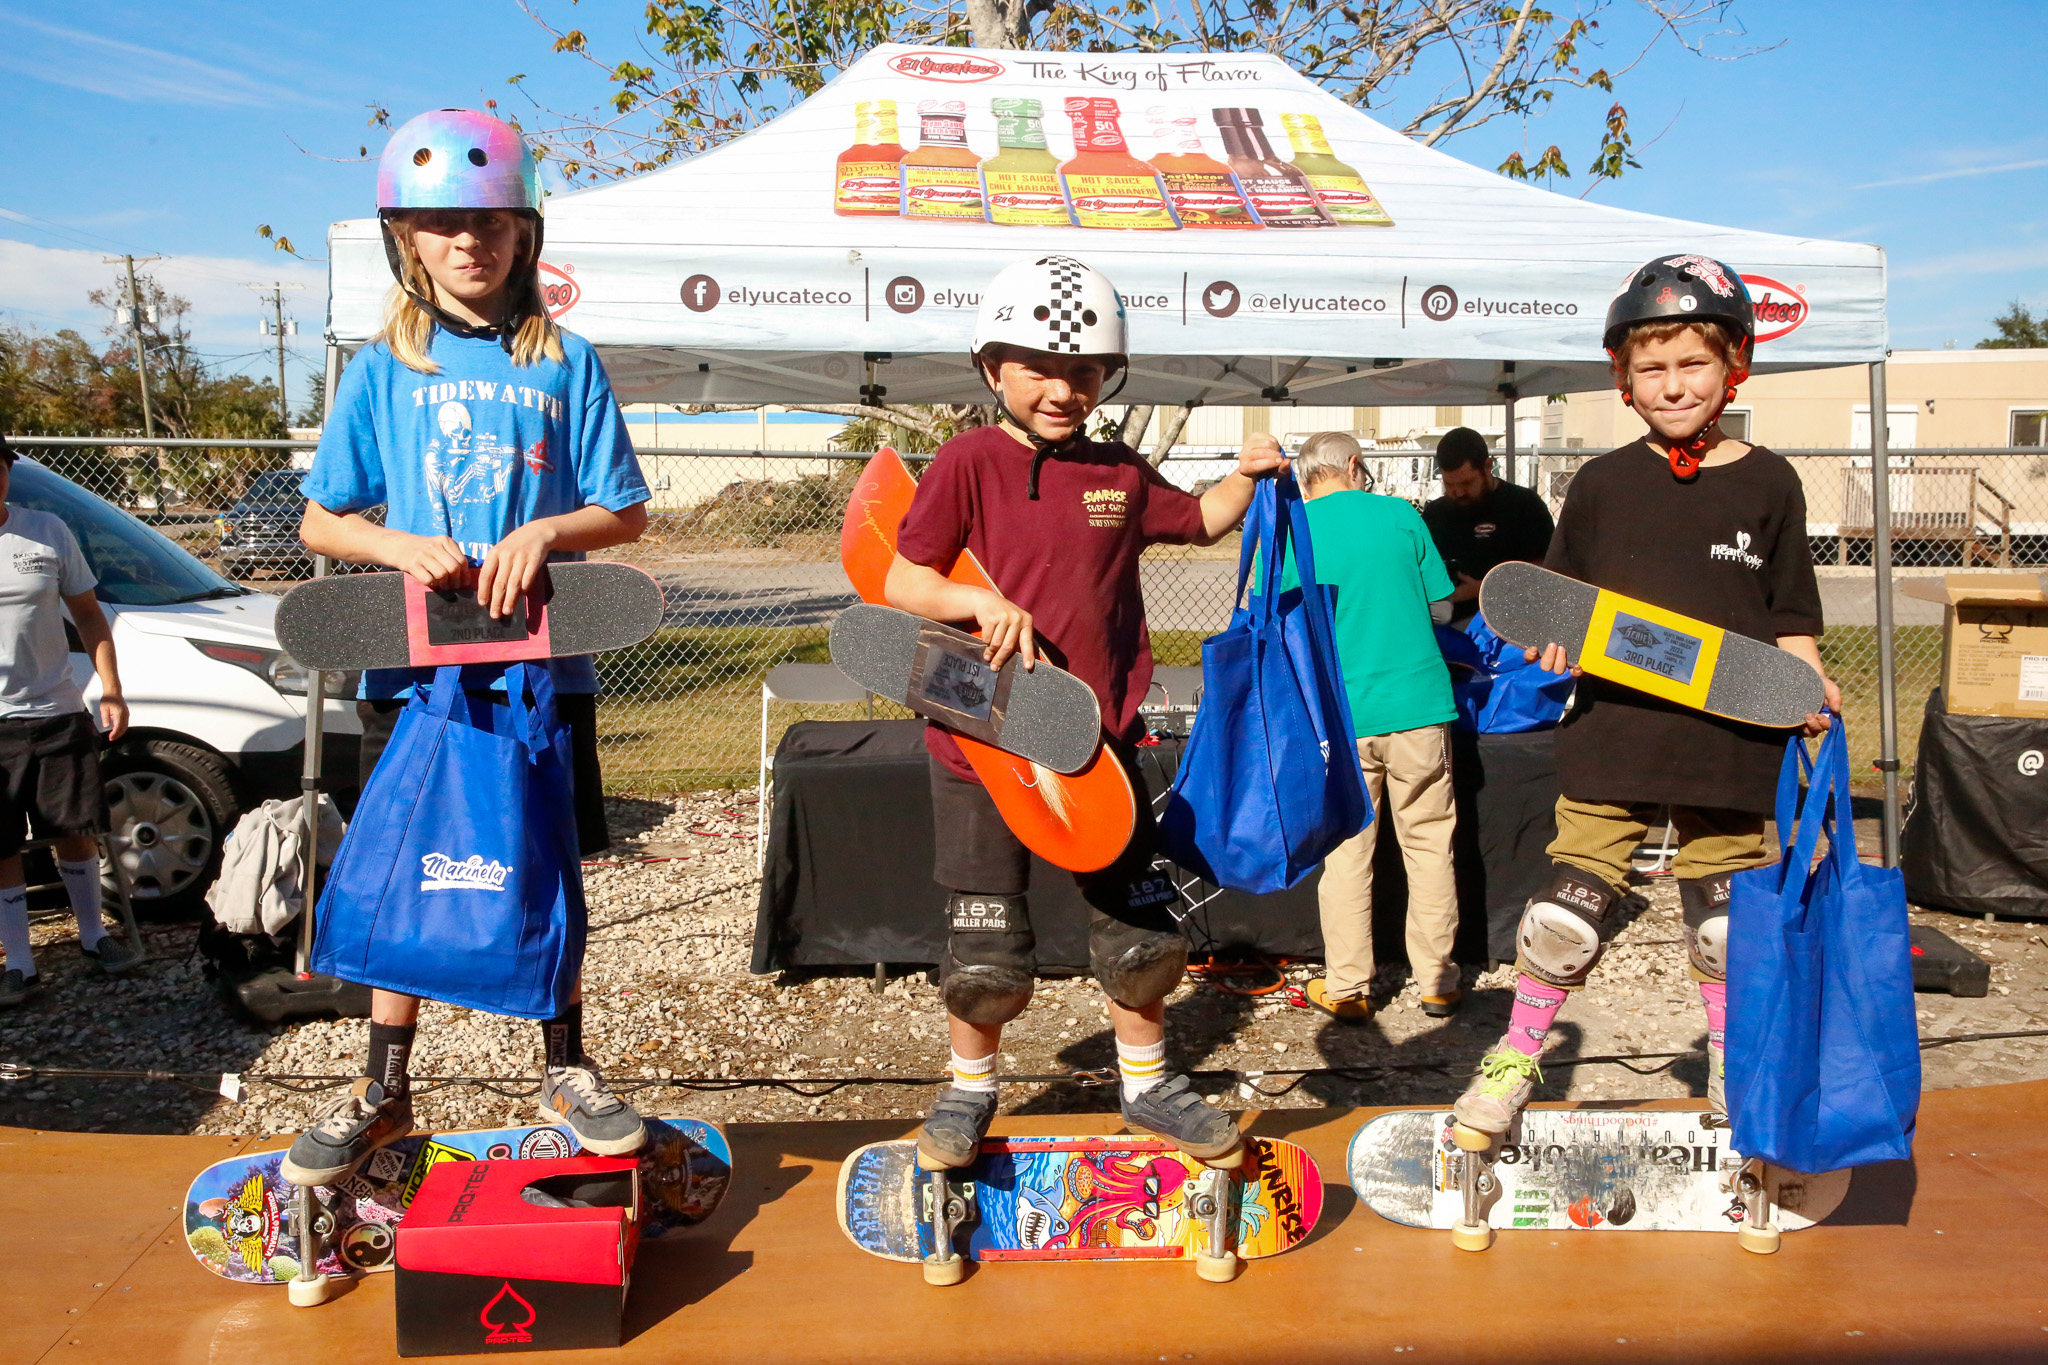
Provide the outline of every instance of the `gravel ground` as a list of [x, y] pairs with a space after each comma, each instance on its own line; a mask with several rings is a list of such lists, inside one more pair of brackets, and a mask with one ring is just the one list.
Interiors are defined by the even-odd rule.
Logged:
[[[585, 1043], [614, 1079], [850, 1076], [923, 1078], [943, 1071], [944, 1019], [926, 972], [896, 977], [877, 995], [868, 975], [749, 976], [755, 894], [752, 793], [707, 792], [667, 801], [609, 800], [615, 847], [604, 863], [586, 869], [591, 916]], [[191, 925], [146, 927], [152, 960], [132, 977], [111, 981], [85, 969], [68, 919], [38, 924], [35, 937], [46, 990], [26, 1006], [0, 1015], [0, 1063], [183, 1073], [204, 1079], [207, 1094], [166, 1080], [26, 1078], [0, 1084], [0, 1125], [77, 1131], [271, 1133], [295, 1131], [323, 1097], [252, 1082], [238, 1104], [209, 1093], [220, 1072], [353, 1075], [360, 1065], [365, 1025], [357, 1020], [270, 1028], [236, 1017], [203, 977]], [[1249, 998], [1190, 980], [1169, 1002], [1170, 1063], [1244, 1075], [1203, 1085], [1227, 1108], [1446, 1103], [1507, 1021], [1512, 969], [1477, 974], [1467, 1007], [1452, 1021], [1429, 1020], [1400, 976], [1383, 974], [1384, 1009], [1366, 1026], [1340, 1025], [1277, 994]], [[1692, 1052], [1705, 1044], [1701, 1013], [1685, 969], [1675, 886], [1653, 878], [1592, 981], [1560, 1014], [1550, 1045], [1554, 1056]], [[1916, 912], [1993, 963], [1993, 994], [1982, 1000], [1918, 997], [1922, 1036], [2048, 1028], [2048, 928], [2023, 921], [1988, 923]], [[664, 1085], [636, 1095], [642, 1109], [728, 1122], [916, 1117], [931, 1098], [927, 1086], [873, 1084], [808, 1095], [764, 1087], [702, 1092]], [[1105, 1007], [1092, 980], [1042, 982], [1035, 1004], [1008, 1032], [1002, 1067], [1013, 1075], [1073, 1073], [1115, 1064]], [[418, 1075], [523, 1076], [539, 1067], [538, 1027], [428, 1003], [413, 1064]], [[1645, 1075], [1612, 1064], [1549, 1068], [1538, 1099], [1662, 1098], [1704, 1094], [1703, 1060], [1638, 1062]], [[2015, 1039], [1935, 1047], [1924, 1054], [1929, 1089], [2048, 1078], [2048, 1039]], [[416, 1105], [422, 1125], [449, 1129], [531, 1121], [531, 1102], [470, 1084], [423, 1092]], [[1065, 1081], [1006, 1086], [1006, 1112], [1113, 1111], [1114, 1090]], [[1291, 1068], [1352, 1068], [1353, 1075], [1286, 1076]], [[1285, 973], [1298, 986], [1315, 970], [1296, 966]]]

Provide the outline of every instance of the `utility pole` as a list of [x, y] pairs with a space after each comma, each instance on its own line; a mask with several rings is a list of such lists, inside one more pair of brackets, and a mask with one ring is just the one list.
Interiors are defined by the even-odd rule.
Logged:
[[[300, 284], [275, 281], [270, 285], [246, 284], [242, 287], [261, 291], [268, 289], [268, 300], [273, 304], [273, 320], [260, 325], [261, 329], [276, 336], [276, 355], [280, 420], [289, 426], [288, 398], [286, 394], [285, 347], [286, 325], [282, 310], [283, 290], [304, 288]], [[295, 319], [291, 325], [291, 334], [296, 334], [297, 324]]]
[[[125, 263], [129, 298], [128, 318], [135, 349], [146, 436], [153, 437], [154, 429], [146, 364], [147, 354], [141, 328], [143, 318], [135, 269], [136, 259], [131, 253], [117, 258], [113, 257], [103, 258], [103, 264]], [[142, 258], [145, 264], [162, 258], [154, 255]]]

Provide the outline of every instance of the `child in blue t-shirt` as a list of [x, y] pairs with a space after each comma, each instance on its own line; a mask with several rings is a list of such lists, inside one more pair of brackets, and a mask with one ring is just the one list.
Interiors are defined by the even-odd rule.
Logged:
[[[636, 540], [644, 530], [648, 492], [604, 371], [589, 343], [555, 326], [543, 307], [537, 267], [542, 235], [537, 164], [516, 129], [468, 110], [438, 110], [417, 117], [394, 134], [379, 165], [379, 203], [387, 254], [397, 277], [383, 331], [348, 366], [303, 493], [309, 499], [300, 535], [309, 548], [340, 560], [397, 568], [435, 589], [473, 589], [495, 615], [507, 615], [546, 564]], [[412, 1131], [408, 1065], [419, 1010], [416, 997], [375, 990], [366, 1073], [296, 1141], [282, 1166], [285, 1177], [300, 1184], [330, 1184], [353, 1172], [370, 1153]], [[576, 1003], [544, 1025], [546, 1063], [539, 1101], [546, 1121], [568, 1123], [587, 1152], [629, 1154], [644, 1142], [645, 1126], [630, 1106], [609, 1092], [582, 1049], [580, 992]], [[588, 656], [551, 661], [558, 711], [570, 730], [580, 844], [586, 855], [607, 846], [595, 736], [595, 670]], [[392, 733], [404, 697], [432, 676], [429, 670], [389, 669], [366, 672], [358, 707], [363, 723], [361, 774], [365, 786]], [[381, 526], [362, 515], [379, 504], [387, 509]]]

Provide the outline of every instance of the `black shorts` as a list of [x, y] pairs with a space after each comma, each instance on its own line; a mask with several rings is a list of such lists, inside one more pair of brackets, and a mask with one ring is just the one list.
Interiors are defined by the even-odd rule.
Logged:
[[28, 840], [31, 823], [37, 839], [97, 835], [107, 828], [107, 810], [99, 760], [102, 740], [89, 715], [80, 712], [64, 716], [0, 718], [0, 857], [16, 856]]
[[[595, 695], [589, 694], [556, 694], [556, 713], [569, 730], [573, 791], [580, 852], [585, 858], [605, 851], [610, 842], [603, 804], [602, 780], [597, 748]], [[358, 700], [357, 709], [362, 728], [358, 779], [365, 790], [406, 704], [404, 699]]]

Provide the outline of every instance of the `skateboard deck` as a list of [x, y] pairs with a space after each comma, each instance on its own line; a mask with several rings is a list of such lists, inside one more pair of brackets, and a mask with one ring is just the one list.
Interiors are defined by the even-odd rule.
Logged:
[[848, 676], [873, 693], [899, 701], [920, 716], [1064, 774], [1076, 773], [1090, 763], [1101, 744], [1100, 708], [1091, 687], [1042, 658], [1028, 671], [1015, 654], [998, 669], [983, 660], [984, 642], [969, 633], [886, 606], [861, 603], [847, 609], [833, 623], [830, 633], [831, 658]]
[[[570, 1129], [553, 1125], [437, 1134], [415, 1133], [372, 1154], [355, 1177], [313, 1192], [331, 1227], [322, 1231], [318, 1272], [333, 1275], [381, 1273], [393, 1267], [395, 1228], [430, 1169], [441, 1162], [569, 1157], [583, 1154]], [[238, 1155], [201, 1171], [189, 1189], [185, 1205], [186, 1240], [202, 1267], [223, 1278], [249, 1284], [286, 1284], [299, 1276], [298, 1188], [280, 1174], [283, 1150]], [[707, 1219], [725, 1195], [731, 1176], [731, 1149], [720, 1129], [695, 1119], [647, 1119], [648, 1141], [640, 1153], [639, 1170], [643, 1203], [641, 1237], [653, 1241]]]
[[1570, 662], [1589, 674], [1713, 715], [1769, 727], [1793, 728], [1824, 707], [1821, 677], [1805, 662], [1775, 646], [1527, 563], [1509, 560], [1489, 572], [1481, 585], [1480, 608], [1490, 626], [1502, 637], [1526, 648], [1562, 644]]
[[[1488, 1227], [1505, 1230], [1683, 1231], [1737, 1232], [1745, 1220], [1744, 1200], [1731, 1184], [1745, 1160], [1727, 1145], [1728, 1129], [1712, 1125], [1707, 1111], [1528, 1109], [1498, 1145], [1489, 1163], [1499, 1183], [1486, 1210]], [[1350, 1179], [1362, 1202], [1389, 1221], [1420, 1228], [1451, 1229], [1462, 1215], [1461, 1168], [1468, 1156], [1452, 1140], [1453, 1117], [1448, 1110], [1411, 1110], [1383, 1114], [1369, 1121], [1354, 1135], [1346, 1155]], [[1806, 1175], [1767, 1165], [1764, 1182], [1778, 1228], [1797, 1231], [1822, 1221], [1840, 1205], [1850, 1182], [1851, 1171]]]
[[[1055, 866], [1076, 872], [1096, 871], [1114, 862], [1131, 840], [1137, 808], [1129, 776], [1106, 744], [1098, 744], [1094, 758], [1077, 773], [1064, 774], [966, 735], [958, 735], [959, 746], [1010, 828], [1027, 847]], [[883, 586], [895, 553], [897, 530], [916, 492], [916, 482], [893, 449], [883, 448], [864, 467], [848, 505], [841, 536], [842, 564], [857, 594], [867, 603], [886, 606]], [[948, 574], [951, 581], [992, 589], [996, 586], [970, 552], [962, 552]]]
[[494, 618], [477, 603], [474, 590], [442, 592], [427, 588], [409, 575], [395, 572], [349, 574], [309, 581], [291, 590], [280, 603], [276, 618], [278, 642], [292, 658], [307, 668], [334, 671], [528, 660], [589, 654], [625, 648], [648, 638], [660, 624], [663, 607], [661, 589], [651, 576], [632, 566], [608, 562], [573, 562], [548, 565], [541, 590], [521, 599], [507, 618]]
[[[1206, 1249], [1208, 1231], [1195, 1199], [1203, 1190], [1229, 1188], [1228, 1241], [1237, 1256], [1250, 1259], [1277, 1255], [1301, 1243], [1315, 1227], [1324, 1199], [1320, 1172], [1306, 1150], [1283, 1141], [1247, 1137], [1245, 1165], [1232, 1172], [1212, 1170], [1161, 1139], [1130, 1137], [1019, 1137], [986, 1139], [975, 1163], [947, 1174], [953, 1192], [971, 1192], [972, 1217], [958, 1227], [952, 1246], [971, 1261], [1191, 1260]], [[913, 1140], [875, 1143], [852, 1152], [841, 1165], [837, 1205], [841, 1228], [860, 1249], [896, 1262], [926, 1262], [936, 1250], [934, 1227], [924, 1207], [934, 1178], [917, 1164]]]

